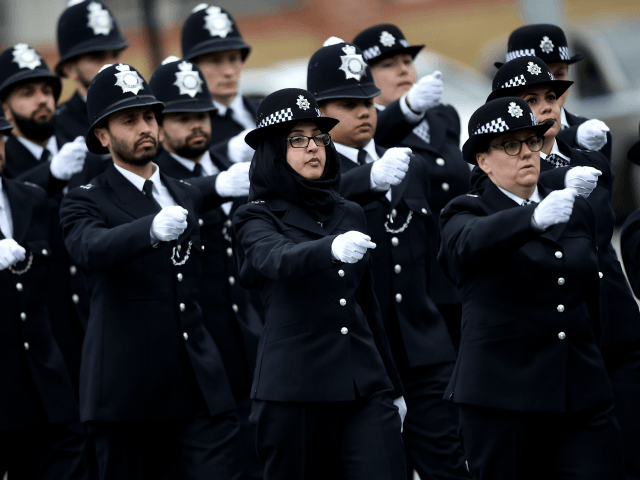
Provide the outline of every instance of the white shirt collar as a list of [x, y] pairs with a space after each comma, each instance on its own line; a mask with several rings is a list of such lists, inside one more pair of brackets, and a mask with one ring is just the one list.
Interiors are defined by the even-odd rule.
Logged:
[[[213, 163], [211, 159], [210, 153], [207, 149], [198, 163], [202, 166], [203, 171], [206, 176], [210, 176], [215, 174], [219, 172], [219, 170]], [[177, 161], [182, 165], [189, 170], [193, 172], [195, 168], [196, 162], [173, 153], [167, 152]]]
[[[560, 152], [556, 139], [554, 142], [550, 154], [555, 154], [564, 159], [568, 162], [570, 163], [570, 158]], [[547, 156], [544, 152], [540, 151], [540, 156], [541, 160], [545, 160]]]
[[49, 139], [45, 147], [43, 147], [28, 139], [16, 135], [17, 140], [25, 146], [35, 158], [39, 161], [42, 155], [44, 148], [47, 148], [52, 156], [58, 153], [58, 148], [56, 139], [54, 134]]
[[228, 108], [232, 108], [233, 111], [239, 111], [240, 109], [244, 109], [244, 104], [242, 100], [242, 96], [237, 94], [228, 107], [214, 100], [213, 101], [214, 106], [218, 109], [218, 115], [223, 116], [225, 115]]
[[[514, 201], [521, 206], [526, 199], [524, 199], [500, 187], [498, 187], [505, 195]], [[534, 192], [529, 199], [537, 203], [540, 203], [541, 199], [538, 189], [537, 184]]]
[[[334, 144], [338, 152], [347, 158], [357, 164], [358, 149], [356, 148], [337, 143]], [[367, 159], [367, 163], [370, 163], [379, 159], [375, 146], [375, 142], [372, 138], [369, 143], [363, 148], [368, 154]]]
[[[137, 188], [138, 190], [143, 191], [143, 187], [146, 180], [142, 177], [114, 163], [115, 168]], [[153, 173], [149, 179], [157, 189], [160, 184], [160, 169], [155, 163], [151, 163], [154, 169]]]
[[563, 108], [561, 108], [561, 129], [567, 128], [570, 127], [566, 114], [565, 109]]

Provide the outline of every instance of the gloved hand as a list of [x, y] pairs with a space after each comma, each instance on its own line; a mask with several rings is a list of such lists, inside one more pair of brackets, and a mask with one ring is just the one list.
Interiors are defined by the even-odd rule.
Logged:
[[84, 137], [79, 136], [72, 142], [66, 143], [51, 160], [50, 169], [52, 175], [59, 180], [69, 180], [75, 174], [82, 170], [88, 150]]
[[240, 197], [248, 195], [250, 183], [249, 176], [250, 163], [248, 162], [234, 164], [225, 171], [220, 172], [217, 176], [215, 186], [216, 190], [221, 197]]
[[244, 142], [245, 135], [252, 129], [248, 129], [243, 131], [229, 140], [227, 150], [227, 155], [230, 161], [234, 163], [249, 162], [253, 159], [254, 149]]
[[387, 189], [392, 185], [399, 185], [405, 177], [410, 159], [409, 155], [413, 152], [410, 148], [390, 148], [385, 153], [382, 158], [373, 163], [371, 174], [371, 178], [374, 185]]
[[355, 263], [363, 258], [368, 248], [375, 248], [376, 244], [371, 242], [371, 238], [367, 235], [357, 231], [350, 231], [337, 236], [332, 243], [331, 250], [331, 255], [333, 260], [345, 263]]
[[26, 250], [22, 247], [13, 239], [4, 239], [0, 241], [0, 271], [1, 271], [25, 259], [26, 254]]
[[394, 405], [399, 409], [399, 414], [401, 418], [401, 434], [403, 431], [403, 424], [406, 417], [407, 411], [407, 406], [403, 396], [397, 398], [393, 400]]
[[541, 201], [534, 211], [533, 220], [537, 226], [545, 230], [554, 225], [568, 222], [570, 218], [574, 205], [575, 199], [578, 194], [576, 190], [572, 188], [567, 188], [551, 192], [546, 198]]
[[586, 121], [578, 127], [576, 134], [576, 141], [581, 147], [589, 150], [598, 151], [607, 143], [607, 133], [611, 129], [603, 122], [596, 119], [592, 119]]
[[425, 76], [412, 86], [408, 92], [406, 98], [407, 103], [410, 109], [417, 113], [423, 113], [427, 110], [439, 104], [443, 90], [442, 73], [436, 70], [433, 74]]
[[158, 241], [170, 241], [178, 239], [187, 227], [187, 219], [188, 211], [180, 206], [167, 206], [162, 209], [155, 217], [152, 222], [151, 229], [151, 236]]
[[596, 186], [598, 179], [602, 172], [592, 167], [580, 166], [569, 169], [569, 170], [565, 176], [565, 188], [574, 188], [580, 197], [587, 198]]

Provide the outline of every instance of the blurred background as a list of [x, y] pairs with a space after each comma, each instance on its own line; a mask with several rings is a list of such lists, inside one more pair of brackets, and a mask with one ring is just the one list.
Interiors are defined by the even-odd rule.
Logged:
[[[568, 37], [571, 53], [582, 53], [586, 59], [570, 68], [570, 75], [575, 82], [566, 109], [575, 114], [605, 121], [611, 129], [614, 141], [612, 162], [616, 177], [613, 204], [619, 219], [640, 205], [640, 167], [631, 166], [626, 160], [626, 153], [639, 136], [640, 110], [640, 2], [635, 0], [429, 0], [221, 0], [214, 3], [226, 9], [234, 16], [245, 39], [253, 48], [243, 70], [240, 84], [244, 94], [260, 97], [280, 88], [306, 86], [306, 61], [327, 37], [334, 35], [349, 41], [361, 30], [376, 23], [395, 23], [402, 29], [411, 44], [425, 44], [426, 48], [416, 60], [419, 77], [437, 69], [442, 71], [445, 84], [444, 102], [454, 105], [460, 113], [465, 141], [467, 120], [490, 92], [495, 61], [503, 61], [508, 36], [512, 30], [526, 23], [552, 23], [562, 26]], [[148, 79], [150, 73], [168, 55], [180, 55], [181, 24], [199, 2], [195, 0], [101, 0], [110, 8], [130, 45], [123, 55], [123, 61], [132, 64]], [[37, 48], [51, 67], [57, 62], [56, 29], [57, 21], [68, 0], [0, 0], [0, 43], [3, 49], [16, 43], [29, 43]], [[61, 102], [73, 93], [71, 84], [65, 82]]]

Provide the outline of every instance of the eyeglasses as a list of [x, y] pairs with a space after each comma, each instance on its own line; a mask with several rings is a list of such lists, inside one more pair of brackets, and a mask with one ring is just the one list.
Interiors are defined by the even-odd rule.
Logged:
[[538, 152], [542, 149], [544, 141], [544, 137], [531, 136], [527, 139], [522, 141], [518, 140], [509, 140], [493, 146], [487, 149], [487, 152], [499, 147], [503, 147], [506, 153], [511, 156], [517, 156], [521, 151], [523, 143], [526, 143], [528, 147], [531, 152]]
[[316, 146], [320, 147], [324, 147], [328, 146], [331, 142], [331, 137], [329, 133], [324, 133], [312, 137], [304, 136], [296, 136], [288, 138], [287, 139], [293, 148], [306, 148], [309, 144], [312, 138]]

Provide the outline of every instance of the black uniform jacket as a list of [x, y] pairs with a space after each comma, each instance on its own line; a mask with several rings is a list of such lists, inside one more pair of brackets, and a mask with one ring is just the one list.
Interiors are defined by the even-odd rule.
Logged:
[[[212, 114], [212, 132], [215, 132], [215, 136], [216, 142], [211, 149], [215, 156], [222, 158], [227, 158], [227, 149], [229, 140], [243, 131], [245, 128], [234, 120], [230, 115], [229, 110], [227, 116], [222, 116], [218, 113]], [[255, 120], [260, 102], [255, 99], [242, 96], [243, 104], [247, 111], [251, 113], [254, 120]]]
[[393, 389], [394, 398], [403, 395], [403, 388], [390, 350], [374, 291], [369, 252], [355, 264], [334, 263], [331, 258], [331, 245], [336, 236], [351, 230], [366, 231], [366, 221], [361, 207], [345, 199], [335, 209], [329, 221], [322, 228], [306, 210], [283, 199], [273, 199], [244, 205], [237, 210], [233, 219], [236, 260], [241, 281], [248, 288], [259, 288], [265, 309], [265, 326], [260, 341], [257, 364], [252, 389], [252, 398], [273, 401], [306, 402], [328, 402], [354, 400], [357, 391], [362, 397], [381, 390]]
[[62, 139], [64, 143], [73, 141], [77, 136], [86, 136], [89, 130], [91, 123], [88, 117], [86, 102], [76, 90], [72, 97], [66, 102], [58, 106], [56, 112], [56, 131], [58, 136]]
[[202, 193], [190, 184], [172, 179], [161, 172], [162, 181], [177, 204], [188, 210], [188, 226], [177, 242], [160, 242], [156, 249], [151, 245], [150, 228], [157, 211], [152, 201], [136, 188], [111, 165], [105, 173], [95, 178], [91, 184], [71, 190], [62, 202], [60, 217], [66, 245], [71, 255], [86, 272], [91, 296], [90, 316], [83, 347], [80, 380], [81, 421], [98, 420], [109, 421], [188, 418], [193, 414], [194, 396], [201, 391], [211, 414], [232, 410], [235, 406], [217, 347], [203, 324], [201, 309], [197, 301], [202, 283], [202, 248], [198, 220], [201, 208], [214, 208], [222, 201], [216, 194]]
[[34, 185], [2, 178], [3, 186], [9, 199], [14, 230], [13, 239], [26, 250], [26, 259], [14, 266], [15, 273], [7, 269], [0, 271], [0, 373], [0, 430], [19, 428], [47, 421], [54, 423], [78, 420], [78, 405], [66, 365], [59, 348], [52, 335], [47, 305], [47, 293], [49, 278], [49, 260], [51, 256], [47, 212], [47, 197], [44, 191]]
[[[574, 410], [581, 410], [612, 399], [612, 394], [598, 344], [600, 334], [599, 313], [599, 286], [595, 215], [590, 204], [581, 198], [576, 199], [569, 223], [555, 225], [541, 234], [530, 225], [535, 205], [519, 206], [500, 191], [492, 182], [486, 188], [457, 198], [446, 207], [441, 216], [441, 243], [438, 258], [443, 268], [461, 291], [463, 303], [461, 344], [457, 362], [445, 396], [455, 402], [509, 410], [532, 412], [563, 412], [569, 401]], [[549, 191], [537, 184], [542, 197]]]
[[[443, 319], [429, 295], [431, 272], [436, 261], [437, 245], [437, 233], [430, 201], [429, 169], [421, 158], [413, 156], [406, 177], [400, 185], [391, 187], [391, 203], [384, 194], [376, 200], [363, 206], [366, 217], [368, 233], [377, 246], [372, 252], [376, 295], [381, 308], [382, 316], [396, 363], [399, 368], [421, 366], [454, 361], [455, 355], [449, 334]], [[342, 155], [341, 166], [343, 172], [348, 170], [348, 174], [358, 171], [369, 172], [372, 164], [360, 166]], [[401, 230], [407, 221], [410, 211], [412, 216], [407, 226], [402, 232], [390, 233], [385, 226], [390, 230]], [[384, 155], [385, 150], [376, 146], [379, 156]], [[346, 182], [344, 175], [340, 187]]]
[[[576, 137], [578, 127], [589, 119], [583, 117], [577, 116], [570, 113], [565, 109], [565, 112], [569, 126], [568, 128], [561, 129], [557, 136], [558, 139], [561, 140], [573, 148], [583, 148], [577, 144]], [[605, 156], [609, 163], [611, 163], [612, 141], [611, 133], [607, 131], [607, 142], [600, 151]]]
[[631, 287], [636, 296], [640, 299], [640, 210], [636, 210], [627, 217], [622, 227], [620, 242], [621, 252], [626, 273]]
[[[460, 120], [455, 108], [449, 105], [439, 105], [428, 110], [424, 117], [430, 127], [430, 143], [426, 142], [419, 136], [414, 133], [414, 129], [420, 128], [420, 122], [415, 126], [406, 121], [398, 100], [392, 103], [382, 111], [378, 112], [378, 124], [375, 138], [377, 143], [384, 147], [407, 147], [427, 161], [431, 191], [430, 200], [434, 222], [437, 226], [441, 210], [454, 198], [470, 191], [469, 166], [463, 159], [460, 149]], [[460, 303], [460, 298], [456, 289], [445, 277], [437, 262], [432, 262], [430, 278], [432, 298], [436, 304], [451, 305]]]

